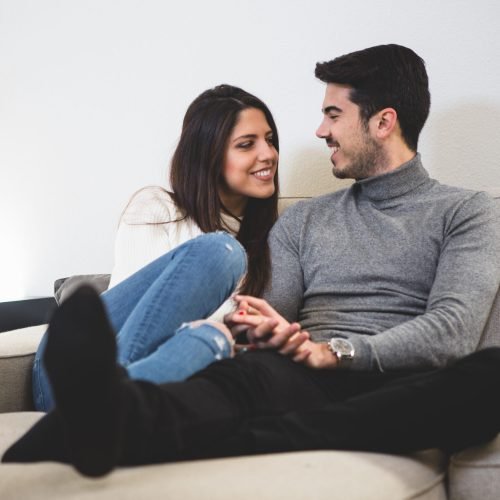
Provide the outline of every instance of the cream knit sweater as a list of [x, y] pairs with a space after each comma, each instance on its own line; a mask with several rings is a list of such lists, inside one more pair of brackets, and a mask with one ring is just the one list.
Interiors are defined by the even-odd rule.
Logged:
[[[177, 207], [168, 193], [161, 187], [154, 186], [142, 189], [133, 195], [122, 215], [118, 229], [115, 244], [114, 266], [111, 277], [110, 288], [116, 285], [157, 258], [189, 240], [203, 234], [201, 230], [192, 219], [184, 217]], [[233, 300], [229, 299], [209, 318], [213, 320], [222, 321], [224, 314], [232, 311], [235, 307]], [[240, 222], [228, 216], [223, 216], [223, 222], [228, 228], [228, 232], [234, 235], [238, 232]]]

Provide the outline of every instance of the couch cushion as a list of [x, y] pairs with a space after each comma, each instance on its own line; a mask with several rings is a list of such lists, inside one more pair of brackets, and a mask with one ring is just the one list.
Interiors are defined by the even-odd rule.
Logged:
[[[1, 500], [36, 499], [121, 499], [154, 498], [240, 500], [288, 499], [381, 499], [385, 500], [411, 498], [440, 500], [446, 498], [443, 483], [443, 462], [440, 454], [429, 452], [403, 457], [365, 453], [326, 451], [315, 451], [187, 462], [134, 468], [122, 468], [99, 480], [83, 478], [69, 466], [53, 463], [25, 464], [1, 464], [0, 469], [0, 496]], [[0, 414], [0, 454], [4, 452], [8, 446], [43, 414], [33, 412]]]
[[107, 290], [111, 276], [110, 274], [89, 274], [85, 275], [74, 275], [69, 277], [57, 279], [54, 283], [54, 296], [57, 304], [61, 304], [67, 298], [80, 286], [83, 284], [91, 285], [99, 294]]
[[483, 500], [497, 500], [500, 496], [500, 434], [496, 439], [485, 445], [468, 449], [454, 455], [451, 460], [449, 472], [450, 476], [450, 500], [468, 500], [476, 498]]
[[33, 409], [31, 383], [31, 375], [34, 356], [43, 334], [46, 329], [46, 325], [40, 325], [31, 327], [0, 333], [0, 379], [2, 386], [0, 393], [0, 413]]

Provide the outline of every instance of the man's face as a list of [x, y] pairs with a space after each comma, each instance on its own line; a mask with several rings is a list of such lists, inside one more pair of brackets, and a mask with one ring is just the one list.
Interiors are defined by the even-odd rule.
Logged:
[[362, 121], [360, 116], [359, 107], [350, 100], [350, 86], [338, 84], [327, 84], [323, 106], [323, 120], [315, 134], [320, 138], [325, 139], [327, 144], [331, 151], [332, 172], [336, 178], [352, 178], [357, 180], [375, 175], [384, 167], [386, 156], [382, 146], [375, 140], [370, 131], [370, 120], [367, 127]]

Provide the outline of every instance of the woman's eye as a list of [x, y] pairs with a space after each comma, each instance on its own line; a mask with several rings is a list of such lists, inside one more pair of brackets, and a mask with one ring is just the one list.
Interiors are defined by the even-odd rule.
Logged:
[[268, 144], [272, 146], [273, 144], [274, 146], [273, 141], [273, 137], [267, 137], [266, 140]]
[[242, 149], [246, 149], [250, 148], [253, 144], [253, 142], [249, 141], [248, 142], [244, 142], [237, 145], [237, 147]]

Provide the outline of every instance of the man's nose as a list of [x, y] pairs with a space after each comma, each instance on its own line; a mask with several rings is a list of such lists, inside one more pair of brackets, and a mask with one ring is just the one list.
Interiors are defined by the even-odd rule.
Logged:
[[325, 123], [325, 120], [323, 120], [316, 131], [316, 136], [321, 139], [323, 139], [329, 136], [330, 134], [329, 130]]

